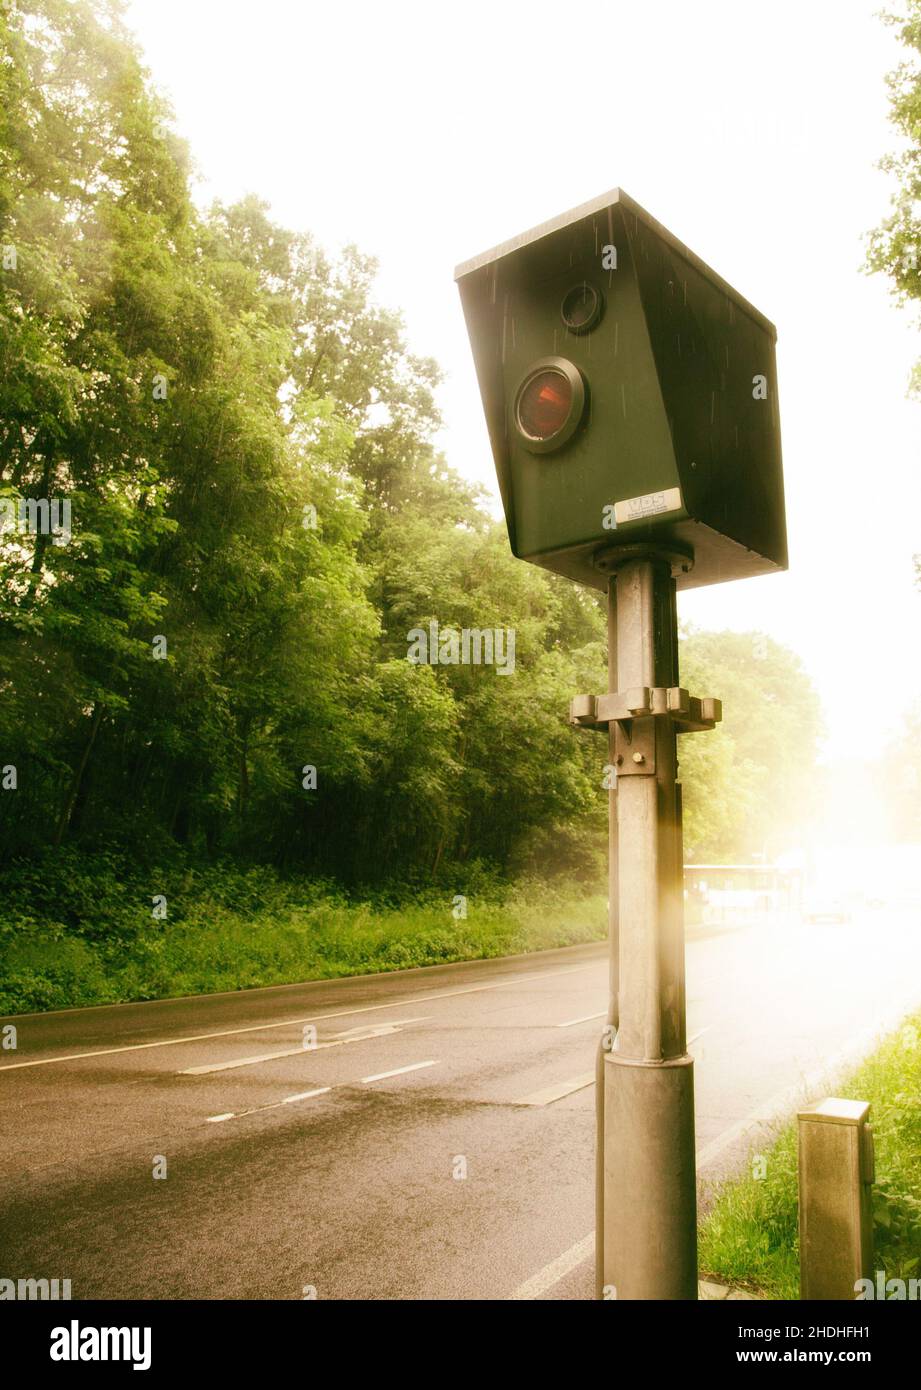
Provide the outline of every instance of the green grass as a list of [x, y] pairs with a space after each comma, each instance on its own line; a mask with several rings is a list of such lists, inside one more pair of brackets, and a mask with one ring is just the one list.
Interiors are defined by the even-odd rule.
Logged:
[[[403, 903], [382, 894], [370, 901], [349, 900], [331, 884], [280, 878], [268, 870], [174, 868], [160, 872], [135, 871], [124, 863], [97, 857], [94, 861], [58, 859], [52, 883], [45, 867], [10, 866], [0, 877], [0, 1014], [197, 994], [515, 954], [600, 940], [606, 933], [606, 897], [581, 885], [503, 884], [484, 873], [473, 872], [470, 883], [427, 887]], [[169, 913], [164, 921], [152, 917], [152, 897], [163, 893]], [[467, 918], [453, 917], [454, 894], [467, 894]]]
[[[907, 1279], [921, 1275], [921, 1016], [912, 1017], [857, 1069], [834, 1087], [834, 1095], [870, 1102], [876, 1149], [876, 1183], [874, 1187], [874, 1269], [885, 1269], [887, 1277]], [[799, 1299], [797, 1156], [796, 1121], [785, 1126], [774, 1143], [761, 1154], [752, 1156], [752, 1172], [721, 1187], [700, 1226], [699, 1241], [701, 1278], [745, 1288], [769, 1299]]]

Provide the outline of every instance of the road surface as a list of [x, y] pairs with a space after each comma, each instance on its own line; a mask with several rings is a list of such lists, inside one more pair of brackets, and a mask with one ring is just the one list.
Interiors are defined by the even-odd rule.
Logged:
[[[0, 1195], [0, 1277], [71, 1279], [72, 1298], [568, 1299], [592, 1296], [593, 1058], [605, 1004], [606, 962], [603, 948], [591, 946], [499, 960], [170, 1001], [19, 1016], [17, 1050], [0, 1052], [0, 1102], [4, 1181]], [[828, 1086], [821, 1074], [859, 1052], [921, 1002], [921, 930], [917, 912], [868, 912], [843, 925], [771, 921], [692, 934], [688, 943], [688, 1031], [696, 1061], [697, 1138], [702, 1190], [737, 1166], [768, 1132], [762, 1121]]]

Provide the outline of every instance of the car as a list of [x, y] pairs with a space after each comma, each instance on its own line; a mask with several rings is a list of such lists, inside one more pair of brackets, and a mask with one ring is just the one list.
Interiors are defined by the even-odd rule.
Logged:
[[802, 913], [805, 920], [811, 923], [828, 922], [845, 923], [851, 920], [851, 911], [849, 903], [842, 893], [831, 890], [817, 890], [806, 895], [803, 904]]

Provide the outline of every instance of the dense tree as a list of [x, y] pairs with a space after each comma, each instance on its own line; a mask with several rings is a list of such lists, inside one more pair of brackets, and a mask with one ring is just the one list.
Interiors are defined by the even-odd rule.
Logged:
[[[6, 843], [14, 848], [46, 839], [145, 845], [156, 855], [176, 841], [197, 852], [241, 852], [363, 879], [482, 854], [504, 858], [533, 825], [573, 814], [584, 782], [558, 766], [583, 767], [585, 751], [565, 741], [566, 670], [548, 688], [546, 672], [558, 665], [562, 604], [548, 578], [521, 575], [473, 492], [433, 454], [435, 365], [407, 352], [399, 317], [373, 302], [374, 263], [350, 246], [338, 259], [273, 223], [256, 198], [199, 216], [189, 199], [186, 150], [172, 135], [114, 2], [35, 0], [5, 14], [0, 242], [8, 250], [0, 290], [0, 485], [10, 506], [65, 498], [72, 510], [72, 537], [15, 526], [2, 535], [2, 735], [5, 764], [17, 767], [17, 793], [2, 802]], [[532, 678], [540, 725], [514, 748], [511, 693], [493, 668], [462, 672], [409, 666], [404, 626], [431, 617], [445, 624], [516, 628], [520, 687]], [[491, 588], [476, 570], [481, 561], [498, 574]]]
[[[880, 162], [882, 168], [895, 177], [896, 186], [890, 214], [869, 237], [868, 266], [870, 270], [884, 273], [891, 279], [894, 293], [901, 304], [921, 300], [921, 0], [906, 0], [902, 16], [890, 14], [883, 16], [885, 22], [896, 27], [907, 55], [888, 77], [891, 119], [903, 142], [899, 153], [885, 156]], [[912, 387], [916, 393], [921, 388], [921, 369], [920, 365], [915, 371]]]
[[[475, 867], [598, 870], [605, 840], [604, 741], [567, 727], [570, 695], [604, 687], [604, 620], [599, 596], [516, 560], [482, 497], [435, 453], [437, 366], [409, 352], [400, 318], [374, 301], [374, 262], [351, 246], [336, 256], [276, 224], [256, 197], [199, 213], [189, 197], [188, 160], [112, 0], [29, 0], [0, 12], [0, 81], [6, 118], [0, 137], [0, 495], [8, 524], [0, 537], [0, 767], [15, 767], [15, 785], [0, 791], [0, 832], [6, 854], [66, 843], [70, 852], [120, 848], [153, 863], [171, 855], [261, 861], [358, 885], [473, 872]], [[796, 774], [811, 748], [814, 709], [789, 656], [773, 645], [761, 666], [743, 658], [746, 638], [695, 635], [688, 644], [693, 684], [727, 699], [726, 732], [685, 747], [689, 845], [716, 856], [768, 839], [795, 796]], [[492, 664], [410, 662], [411, 632], [493, 630], [514, 645], [514, 673]], [[70, 534], [29, 523], [53, 499], [70, 504]], [[786, 737], [801, 714], [807, 721], [794, 746]]]
[[[894, 177], [896, 186], [892, 201], [892, 212], [869, 236], [868, 269], [888, 276], [897, 302], [904, 306], [921, 301], [921, 0], [905, 0], [902, 15], [883, 14], [884, 22], [896, 27], [906, 55], [889, 77], [890, 117], [902, 140], [900, 152], [883, 157], [880, 166]], [[890, 778], [892, 829], [898, 837], [917, 839], [921, 828], [921, 717], [916, 706], [907, 715], [902, 729], [887, 751], [886, 766], [899, 769], [895, 779]], [[921, 396], [921, 361], [915, 366], [910, 385], [911, 395]], [[921, 555], [914, 555], [916, 586], [921, 589]]]

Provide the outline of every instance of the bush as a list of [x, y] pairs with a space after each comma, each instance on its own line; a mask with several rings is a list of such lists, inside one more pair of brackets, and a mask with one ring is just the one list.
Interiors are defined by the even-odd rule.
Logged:
[[[580, 885], [503, 882], [489, 866], [474, 863], [460, 880], [439, 885], [425, 879], [413, 894], [405, 888], [382, 890], [365, 900], [352, 900], [331, 881], [284, 878], [265, 866], [240, 869], [228, 862], [204, 867], [178, 859], [155, 871], [115, 854], [84, 855], [66, 849], [55, 856], [9, 865], [0, 874], [0, 1014], [230, 990], [512, 954], [604, 939], [606, 902]], [[162, 920], [152, 916], [153, 895], [165, 895], [168, 915]], [[467, 917], [455, 918], [452, 911], [458, 894], [467, 898]]]

